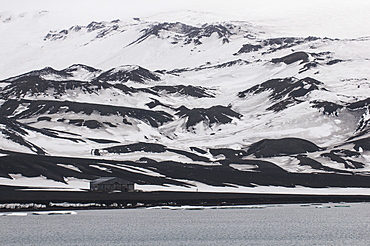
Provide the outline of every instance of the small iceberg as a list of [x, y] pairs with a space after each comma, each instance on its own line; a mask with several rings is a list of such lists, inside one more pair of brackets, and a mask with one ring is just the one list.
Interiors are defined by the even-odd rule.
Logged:
[[331, 206], [324, 206], [320, 205], [322, 206], [317, 206], [314, 208], [331, 208]]
[[41, 211], [43, 212], [39, 211], [41, 212], [34, 212], [31, 214], [36, 215], [73, 215], [78, 214], [74, 211]]
[[6, 216], [27, 216], [28, 214], [24, 212], [15, 212], [11, 213], [3, 214]]

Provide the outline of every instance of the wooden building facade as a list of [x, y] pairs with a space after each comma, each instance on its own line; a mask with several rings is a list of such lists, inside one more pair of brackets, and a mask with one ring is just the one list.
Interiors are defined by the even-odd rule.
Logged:
[[115, 191], [128, 192], [132, 192], [135, 190], [134, 185], [134, 183], [126, 180], [115, 177], [104, 177], [97, 179], [90, 182], [90, 191], [101, 192], [111, 192]]

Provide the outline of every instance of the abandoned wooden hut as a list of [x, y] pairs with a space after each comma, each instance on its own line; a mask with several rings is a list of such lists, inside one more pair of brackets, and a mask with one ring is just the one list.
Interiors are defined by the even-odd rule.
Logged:
[[103, 192], [121, 191], [122, 192], [133, 192], [134, 190], [134, 183], [126, 180], [115, 177], [102, 177], [97, 179], [90, 182], [90, 191]]

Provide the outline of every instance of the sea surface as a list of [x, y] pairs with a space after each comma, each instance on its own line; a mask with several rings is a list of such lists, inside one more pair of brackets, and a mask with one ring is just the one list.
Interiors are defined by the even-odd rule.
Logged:
[[370, 203], [353, 203], [351, 204], [311, 204], [303, 206], [298, 204], [262, 206], [247, 206], [229, 207], [229, 209], [192, 207], [178, 208], [124, 209], [108, 210], [76, 210], [77, 214], [53, 215], [35, 215], [31, 212], [24, 214], [16, 214], [0, 216], [0, 245], [145, 245], [213, 245], [312, 245], [370, 245]]

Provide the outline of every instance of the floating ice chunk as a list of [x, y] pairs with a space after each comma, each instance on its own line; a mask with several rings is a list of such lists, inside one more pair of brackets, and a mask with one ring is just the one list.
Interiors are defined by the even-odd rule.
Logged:
[[28, 214], [24, 212], [15, 212], [11, 213], [5, 214], [5, 216], [27, 216]]
[[73, 215], [78, 214], [74, 211], [43, 211], [41, 212], [34, 212], [31, 214], [36, 215]]
[[314, 208], [331, 208], [331, 206], [324, 206], [320, 205], [322, 206], [317, 206]]

